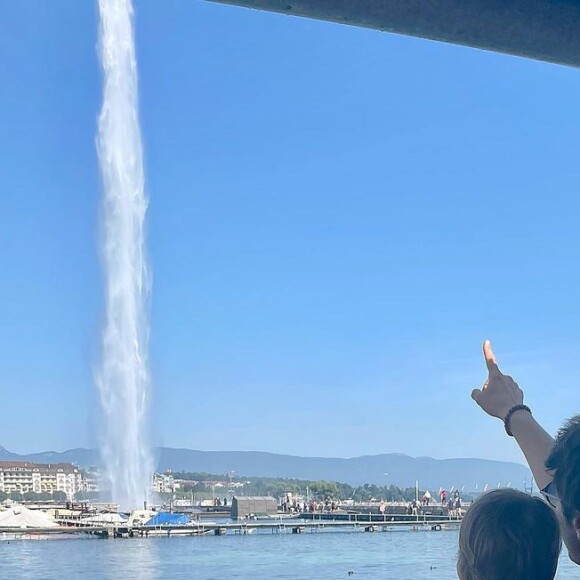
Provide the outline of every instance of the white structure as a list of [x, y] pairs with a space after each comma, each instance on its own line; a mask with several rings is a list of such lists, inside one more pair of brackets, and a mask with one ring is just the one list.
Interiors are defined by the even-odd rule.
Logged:
[[34, 511], [20, 505], [15, 505], [0, 513], [0, 527], [5, 528], [42, 528], [59, 527], [53, 517], [41, 511]]
[[153, 477], [152, 484], [152, 490], [156, 493], [173, 493], [178, 486], [175, 482], [173, 475], [170, 473], [155, 473]]
[[89, 468], [83, 472], [82, 489], [83, 492], [92, 493], [97, 493], [101, 491], [101, 474], [99, 470], [94, 468]]
[[22, 494], [31, 492], [36, 493], [43, 493], [64, 492], [69, 500], [74, 499], [74, 494], [83, 489], [83, 473], [79, 468], [67, 463], [47, 464], [41, 464], [26, 462], [2, 461], [0, 465], [0, 491], [11, 494], [13, 493]]

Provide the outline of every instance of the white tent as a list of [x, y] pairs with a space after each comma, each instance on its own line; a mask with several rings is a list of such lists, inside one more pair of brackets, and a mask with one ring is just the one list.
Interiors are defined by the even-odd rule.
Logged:
[[101, 525], [112, 524], [121, 524], [127, 522], [127, 518], [122, 517], [119, 513], [101, 513], [92, 516], [86, 517], [79, 521], [83, 524]]
[[53, 517], [41, 511], [34, 511], [20, 505], [14, 505], [4, 511], [0, 512], [0, 528], [46, 528], [59, 527]]

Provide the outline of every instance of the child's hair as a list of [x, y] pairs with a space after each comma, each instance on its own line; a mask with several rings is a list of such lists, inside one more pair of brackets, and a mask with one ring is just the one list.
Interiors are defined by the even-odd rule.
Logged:
[[500, 489], [488, 493], [482, 496], [469, 507], [461, 526], [460, 532], [457, 570], [461, 580], [551, 580], [555, 577], [561, 545], [558, 523], [553, 510], [542, 500], [512, 489]]

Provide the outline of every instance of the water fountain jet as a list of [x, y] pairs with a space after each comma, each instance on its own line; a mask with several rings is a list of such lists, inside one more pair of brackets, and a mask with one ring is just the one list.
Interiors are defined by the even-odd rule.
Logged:
[[147, 439], [146, 422], [147, 418], [150, 380], [147, 363], [149, 278], [145, 242], [145, 221], [148, 201], [145, 193], [142, 142], [138, 116], [138, 85], [131, 0], [99, 0], [100, 27], [99, 48], [104, 80], [103, 101], [98, 123], [97, 147], [103, 184], [102, 245], [105, 284], [106, 314], [102, 346], [102, 360], [96, 381], [99, 391], [104, 421], [101, 446], [105, 475], [111, 489], [112, 499], [123, 508], [138, 507], [149, 497], [153, 462]]

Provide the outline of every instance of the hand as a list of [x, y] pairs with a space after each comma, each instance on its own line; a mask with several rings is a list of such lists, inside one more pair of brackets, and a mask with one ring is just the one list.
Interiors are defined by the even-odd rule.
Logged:
[[509, 376], [502, 374], [498, 367], [495, 356], [492, 350], [490, 342], [486, 340], [483, 345], [483, 351], [485, 360], [489, 375], [481, 389], [474, 389], [471, 395], [477, 404], [487, 413], [492, 416], [503, 420], [506, 416], [509, 410], [514, 406], [523, 403], [523, 392], [515, 381]]

